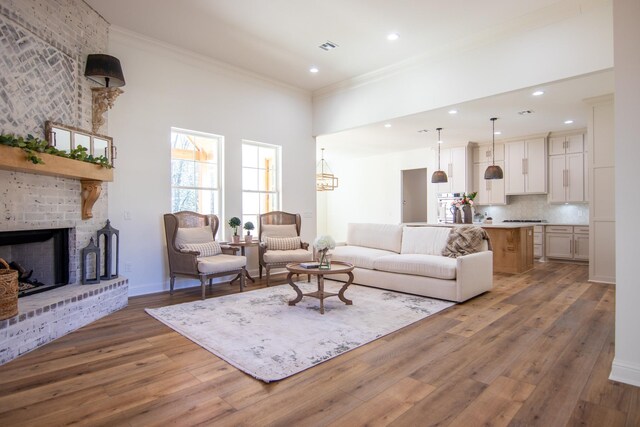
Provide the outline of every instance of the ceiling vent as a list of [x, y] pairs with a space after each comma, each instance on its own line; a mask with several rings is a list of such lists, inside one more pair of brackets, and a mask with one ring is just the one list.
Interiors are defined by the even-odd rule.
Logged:
[[338, 45], [330, 41], [328, 41], [319, 46], [319, 47], [324, 50], [327, 51], [334, 49], [338, 47]]
[[523, 111], [518, 111], [518, 114], [521, 115], [526, 115], [534, 113], [534, 111], [532, 110], [521, 110]]

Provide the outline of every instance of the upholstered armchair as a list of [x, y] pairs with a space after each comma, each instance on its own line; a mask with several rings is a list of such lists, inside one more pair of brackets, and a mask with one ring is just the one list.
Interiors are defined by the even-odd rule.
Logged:
[[193, 212], [183, 211], [176, 213], [164, 215], [164, 220], [170, 275], [170, 293], [173, 294], [176, 275], [200, 279], [202, 291], [202, 299], [205, 299], [205, 282], [212, 284], [212, 279], [218, 277], [240, 275], [240, 291], [244, 289], [246, 273], [246, 257], [234, 255], [240, 249], [218, 244], [214, 239], [219, 226], [219, 218], [214, 215], [203, 215]]
[[290, 213], [279, 211], [274, 211], [265, 214], [261, 214], [259, 218], [259, 274], [261, 279], [263, 267], [266, 271], [266, 276], [267, 286], [269, 286], [270, 276], [270, 270], [273, 268], [280, 268], [285, 267], [288, 263], [313, 261], [313, 254], [308, 249], [309, 244], [300, 240], [301, 218], [299, 214]]

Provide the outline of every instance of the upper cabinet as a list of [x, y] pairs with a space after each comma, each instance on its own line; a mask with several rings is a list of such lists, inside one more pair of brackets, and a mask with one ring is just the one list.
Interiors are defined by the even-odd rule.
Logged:
[[520, 141], [508, 142], [504, 144], [505, 166], [505, 191], [507, 195], [534, 194], [547, 194], [547, 160], [546, 139], [542, 137]]
[[[505, 184], [505, 180], [484, 180], [484, 173], [488, 166], [492, 164], [493, 158], [492, 146], [481, 146], [473, 148], [473, 181], [472, 190], [478, 193], [474, 202], [479, 205], [506, 205]], [[504, 169], [504, 144], [496, 144], [495, 149], [495, 164]]]
[[436, 193], [460, 193], [469, 191], [470, 170], [470, 152], [468, 146], [444, 148], [441, 151], [440, 166], [447, 173], [448, 181], [447, 183], [436, 184]]
[[548, 203], [556, 203], [585, 202], [585, 169], [584, 134], [573, 135], [557, 137], [553, 137], [549, 139], [549, 184]]

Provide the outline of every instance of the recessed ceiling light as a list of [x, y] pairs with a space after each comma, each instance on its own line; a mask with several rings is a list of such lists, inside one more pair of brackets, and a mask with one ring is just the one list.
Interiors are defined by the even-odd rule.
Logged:
[[387, 40], [392, 41], [398, 40], [399, 38], [399, 34], [397, 33], [391, 33], [387, 35]]
[[392, 125], [389, 123], [387, 123], [383, 126], [386, 128], [390, 128]]
[[540, 96], [544, 94], [545, 92], [541, 90], [537, 90], [532, 93], [533, 96]]
[[575, 121], [568, 119], [570, 120], [566, 120], [565, 119], [564, 124], [573, 124], [574, 122]]
[[455, 109], [452, 109], [448, 111], [449, 114], [454, 115], [458, 113], [459, 112]]
[[319, 71], [319, 69], [318, 68], [314, 66], [315, 67], [311, 67], [309, 70], [309, 72], [314, 73], [318, 73]]
[[500, 135], [503, 133], [500, 131], [496, 131], [495, 130], [494, 135]]
[[517, 114], [522, 115], [526, 115], [531, 114], [535, 111], [531, 110], [522, 110], [517, 112], [519, 113]]
[[430, 132], [426, 129], [420, 129], [422, 130], [418, 130], [417, 132], [422, 133]]

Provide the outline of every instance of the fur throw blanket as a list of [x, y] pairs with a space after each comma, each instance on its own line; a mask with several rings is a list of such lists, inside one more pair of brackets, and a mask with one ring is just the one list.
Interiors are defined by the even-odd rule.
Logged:
[[492, 249], [489, 237], [486, 231], [482, 227], [471, 225], [466, 225], [453, 228], [448, 238], [447, 243], [442, 252], [443, 256], [454, 258], [461, 256], [479, 252], [482, 248], [484, 240], [486, 240], [488, 244], [488, 250]]

